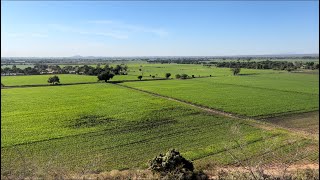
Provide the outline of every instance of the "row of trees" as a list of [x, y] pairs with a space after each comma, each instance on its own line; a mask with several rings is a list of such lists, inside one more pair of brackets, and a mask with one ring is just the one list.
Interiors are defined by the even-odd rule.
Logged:
[[258, 69], [267, 69], [282, 70], [286, 70], [291, 71], [299, 68], [308, 69], [319, 69], [319, 64], [314, 62], [298, 62], [278, 61], [272, 61], [268, 60], [266, 61], [262, 61], [254, 62], [256, 61], [239, 62], [241, 61], [233, 62], [235, 61], [229, 62], [211, 62], [208, 64], [203, 65], [205, 66], [209, 66], [213, 65], [217, 67], [221, 67], [234, 68], [238, 67], [239, 68]]
[[289, 59], [296, 61], [303, 60], [307, 61], [308, 60], [317, 60], [320, 58], [317, 56], [304, 56], [300, 57], [296, 56], [298, 57], [189, 57], [163, 58], [159, 58], [147, 60], [148, 63], [155, 63], [168, 64], [172, 63], [181, 64], [209, 64], [213, 61], [214, 62], [221, 62], [227, 61], [225, 62], [234, 61], [265, 61], [269, 60], [276, 61], [286, 61]]
[[126, 75], [127, 73], [128, 68], [126, 64], [117, 65], [114, 67], [110, 66], [107, 64], [103, 67], [99, 64], [95, 67], [86, 65], [82, 66], [65, 66], [61, 68], [59, 65], [36, 64], [34, 67], [29, 67], [22, 69], [16, 67], [16, 65], [13, 65], [11, 69], [10, 67], [1, 68], [1, 74], [5, 74], [18, 73], [26, 75], [50, 74], [77, 74], [92, 75], [96, 75], [96, 76], [102, 73], [103, 72], [108, 71], [113, 73], [116, 75]]

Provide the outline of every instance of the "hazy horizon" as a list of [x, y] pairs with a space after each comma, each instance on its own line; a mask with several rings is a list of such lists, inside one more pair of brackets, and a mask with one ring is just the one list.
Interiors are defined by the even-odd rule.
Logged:
[[162, 1], [154, 2], [123, 2], [101, 1], [88, 2], [84, 1], [66, 1], [54, 2], [48, 1], [32, 2], [4, 1], [1, 8], [2, 12], [1, 17], [1, 57], [69, 57], [77, 55], [84, 56], [116, 57], [179, 56], [243, 56], [301, 54], [318, 54], [319, 48], [319, 1], [313, 1], [299, 2], [295, 1], [279, 2], [272, 1], [266, 2], [222, 2], [218, 1], [206, 2], [166, 2]]

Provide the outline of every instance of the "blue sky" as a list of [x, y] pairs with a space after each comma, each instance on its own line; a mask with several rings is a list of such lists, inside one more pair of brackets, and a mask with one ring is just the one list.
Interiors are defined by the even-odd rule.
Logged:
[[201, 2], [189, 1], [178, 1], [174, 2], [162, 1], [149, 2], [145, 1], [123, 1], [119, 2], [105, 1], [34, 1], [30, 2], [14, 1], [2, 1], [1, 12], [1, 57], [16, 56], [25, 56], [57, 57], [78, 55], [87, 56], [206, 56], [239, 55], [284, 54], [293, 53], [319, 53], [319, 1], [314, 1], [265, 1], [205, 1]]

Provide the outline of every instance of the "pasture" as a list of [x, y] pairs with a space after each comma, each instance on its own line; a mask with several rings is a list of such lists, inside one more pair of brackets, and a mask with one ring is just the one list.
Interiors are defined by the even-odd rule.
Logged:
[[[314, 146], [314, 142], [287, 134], [279, 130], [268, 131], [252, 126], [249, 122], [211, 115], [200, 110], [171, 101], [110, 84], [93, 84], [91, 85], [79, 85], [59, 87], [43, 87], [2, 90], [1, 96], [3, 107], [1, 115], [2, 137], [1, 145], [2, 149], [2, 168], [13, 168], [22, 161], [19, 153], [23, 153], [23, 158], [39, 166], [46, 166], [49, 161], [55, 165], [61, 164], [65, 168], [76, 171], [93, 163], [99, 163], [89, 168], [101, 168], [105, 170], [144, 167], [146, 162], [160, 151], [164, 151], [172, 147], [178, 148], [187, 158], [199, 161], [203, 158], [213, 156], [219, 164], [230, 164], [232, 160], [225, 152], [225, 148], [237, 147], [233, 140], [239, 140], [237, 136], [232, 136], [232, 129], [236, 128], [243, 134], [239, 136], [248, 142], [248, 155], [253, 156], [263, 153], [263, 146], [267, 143], [273, 144], [275, 148], [285, 144], [290, 140], [302, 142]], [[285, 155], [280, 153], [279, 157]]]
[[[2, 76], [1, 79], [1, 83], [2, 83], [6, 86], [15, 86], [34, 85], [50, 85], [47, 81], [49, 77], [54, 76], [52, 75], [29, 75], [27, 76]], [[72, 74], [60, 74], [56, 75], [60, 78], [60, 83], [63, 84], [85, 83], [90, 83], [97, 82], [97, 79], [98, 80], [96, 76], [80, 75]], [[118, 75], [113, 77], [110, 81], [114, 81], [133, 80], [138, 80], [137, 76], [135, 75]], [[153, 78], [149, 76], [145, 76], [141, 79], [151, 79]]]
[[[242, 81], [241, 77], [239, 76], [235, 84], [221, 83], [213, 78], [204, 78], [184, 80], [157, 81], [143, 82], [135, 83], [137, 82], [126, 82], [125, 85], [132, 87], [175, 98], [196, 104], [216, 109], [241, 115], [254, 117], [259, 116], [270, 116], [276, 114], [283, 114], [295, 112], [304, 112], [316, 110], [319, 108], [319, 96], [316, 92], [309, 89], [302, 91], [307, 91], [308, 93], [299, 92], [299, 86], [294, 86], [289, 90], [282, 90], [280, 86], [275, 89], [268, 87], [256, 87], [248, 85], [239, 85]], [[293, 90], [297, 87], [297, 91]]]
[[[144, 77], [149, 79], [151, 74], [163, 78], [165, 73], [178, 74], [185, 73], [189, 75], [214, 76], [209, 77], [180, 80], [173, 79], [165, 80], [126, 82], [119, 84], [158, 94], [158, 97], [148, 93], [109, 83], [86, 84], [76, 85], [1, 89], [1, 164], [2, 174], [9, 173], [21, 173], [26, 165], [35, 171], [45, 171], [49, 169], [62, 168], [67, 171], [74, 172], [86, 171], [91, 172], [97, 172], [115, 169], [123, 169], [146, 168], [149, 160], [160, 153], [176, 147], [187, 159], [193, 160], [197, 168], [213, 164], [220, 166], [234, 164], [234, 160], [230, 155], [229, 150], [244, 160], [248, 160], [253, 162], [276, 163], [290, 161], [293, 155], [299, 152], [299, 162], [318, 162], [318, 140], [301, 136], [293, 132], [274, 127], [268, 123], [283, 125], [290, 123], [303, 124], [302, 121], [291, 121], [283, 124], [281, 119], [267, 123], [253, 120], [233, 118], [215, 114], [193, 106], [166, 98], [161, 96], [170, 97], [197, 105], [244, 116], [258, 118], [319, 110], [319, 77], [314, 74], [300, 74], [269, 70], [256, 70], [242, 69], [239, 76], [232, 76], [229, 68], [210, 68], [199, 65], [153, 64], [129, 64], [129, 75], [123, 76], [115, 76], [113, 80], [137, 80], [141, 67]], [[35, 76], [20, 76], [2, 77], [2, 83], [8, 86], [19, 85], [45, 84], [50, 75], [39, 75]], [[61, 83], [90, 82], [97, 82], [97, 76], [71, 75], [58, 75]], [[310, 124], [320, 124], [312, 119]], [[239, 143], [244, 146], [239, 148]]]

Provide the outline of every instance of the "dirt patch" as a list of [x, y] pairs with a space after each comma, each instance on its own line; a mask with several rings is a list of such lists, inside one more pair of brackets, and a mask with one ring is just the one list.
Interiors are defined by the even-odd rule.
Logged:
[[264, 119], [264, 121], [281, 126], [287, 128], [294, 130], [302, 131], [313, 134], [319, 134], [319, 111], [313, 111], [315, 112], [302, 113], [289, 115], [283, 116], [275, 117]]
[[83, 115], [81, 116], [70, 123], [69, 127], [76, 128], [92, 127], [101, 125], [110, 123], [111, 122], [115, 121], [117, 120], [109, 117], [100, 116], [96, 115]]
[[226, 167], [218, 167], [210, 170], [206, 170], [204, 171], [209, 177], [209, 179], [219, 179], [219, 175], [218, 174], [224, 173], [233, 174], [231, 173], [238, 174], [242, 174], [246, 173], [249, 174], [252, 172], [263, 172], [264, 174], [276, 177], [280, 177], [284, 175], [285, 174], [292, 174], [296, 173], [300, 171], [313, 170], [319, 170], [319, 164], [312, 163], [314, 164], [294, 164], [290, 166], [278, 165], [273, 165], [262, 167], [257, 168], [255, 167], [236, 167], [232, 166]]

